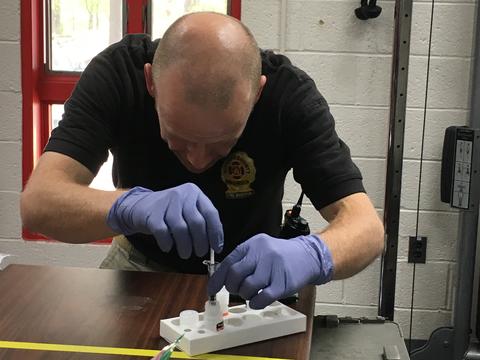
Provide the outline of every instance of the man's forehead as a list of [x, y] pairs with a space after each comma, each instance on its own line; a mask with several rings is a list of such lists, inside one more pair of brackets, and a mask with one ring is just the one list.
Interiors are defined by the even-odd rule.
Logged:
[[228, 113], [222, 112], [204, 112], [193, 109], [185, 112], [185, 108], [181, 109], [170, 109], [164, 112], [160, 106], [158, 107], [159, 120], [162, 126], [172, 135], [185, 140], [210, 143], [225, 141], [230, 140], [233, 138], [238, 138], [243, 130], [246, 121], [239, 121], [231, 117]]

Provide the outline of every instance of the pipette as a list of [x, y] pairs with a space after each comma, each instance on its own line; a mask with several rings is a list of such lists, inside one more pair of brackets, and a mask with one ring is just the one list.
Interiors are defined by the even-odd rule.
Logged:
[[[185, 334], [183, 333], [172, 343], [164, 347], [159, 355], [152, 360], [161, 360], [169, 360], [175, 348], [179, 342]], [[159, 358], [157, 357], [160, 356]]]
[[[210, 263], [208, 268], [209, 276], [210, 277], [212, 277], [215, 270], [215, 253], [212, 247], [210, 250]], [[216, 294], [209, 296], [209, 301], [215, 301], [216, 299]]]

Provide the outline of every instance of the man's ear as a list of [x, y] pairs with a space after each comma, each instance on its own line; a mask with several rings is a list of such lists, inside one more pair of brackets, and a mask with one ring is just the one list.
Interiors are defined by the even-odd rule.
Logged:
[[144, 73], [146, 84], [147, 90], [152, 97], [155, 98], [155, 94], [153, 81], [152, 70], [152, 64], [148, 63], [147, 62], [144, 66]]
[[268, 78], [264, 75], [261, 75], [260, 80], [259, 88], [257, 93], [255, 103], [259, 100], [260, 97], [266, 83], [267, 79]]

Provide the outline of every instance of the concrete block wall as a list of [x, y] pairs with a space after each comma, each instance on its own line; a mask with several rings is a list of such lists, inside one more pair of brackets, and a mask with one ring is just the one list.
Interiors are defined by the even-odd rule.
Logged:
[[[381, 1], [382, 13], [379, 18], [365, 22], [357, 19], [353, 12], [360, 2], [341, 0], [273, 0], [267, 1], [243, 0], [242, 19], [256, 35], [261, 47], [275, 49], [286, 54], [294, 63], [309, 73], [329, 103], [337, 125], [337, 131], [350, 147], [354, 160], [363, 173], [366, 188], [381, 217], [383, 212], [388, 128], [391, 58], [394, 21], [394, 1]], [[474, 26], [475, 2], [467, 0], [435, 2], [429, 89], [425, 127], [418, 235], [428, 235], [427, 264], [416, 267], [412, 339], [427, 339], [435, 328], [450, 324], [458, 215], [439, 200], [440, 159], [444, 128], [451, 125], [464, 125], [468, 119], [471, 51]], [[416, 234], [417, 208], [425, 94], [431, 1], [414, 1], [405, 137], [397, 279], [395, 319], [402, 325], [405, 336], [409, 337], [411, 290], [413, 265], [408, 264], [408, 236]], [[316, 313], [356, 316], [372, 316], [377, 314], [380, 268], [379, 259], [364, 271], [349, 279], [317, 287]], [[300, 189], [290, 176], [287, 182], [284, 206], [290, 206], [298, 197]], [[313, 228], [320, 229], [326, 224], [308, 202], [303, 211]]]
[[[385, 160], [388, 126], [391, 55], [394, 1], [381, 1], [382, 15], [377, 19], [365, 22], [356, 19], [353, 12], [358, 5], [356, 1], [344, 0], [261, 0], [242, 0], [242, 20], [251, 28], [261, 47], [284, 52], [293, 62], [311, 75], [331, 106], [340, 136], [349, 144], [355, 161], [363, 172], [366, 188], [381, 216], [383, 208], [386, 164]], [[468, 0], [436, 1], [427, 119], [422, 180], [421, 186], [419, 234], [429, 236], [428, 264], [417, 267], [413, 339], [427, 339], [432, 329], [450, 323], [457, 220], [459, 215], [438, 201], [439, 162], [444, 128], [449, 125], [465, 123], [468, 116], [468, 98], [473, 24], [475, 3]], [[21, 189], [21, 136], [20, 15], [20, 0], [4, 0], [0, 6], [0, 154], [0, 253], [14, 254], [17, 263], [77, 266], [97, 266], [105, 254], [107, 247], [99, 245], [71, 245], [56, 243], [22, 241], [18, 202]], [[420, 151], [430, 10], [431, 1], [416, 1], [414, 5], [406, 129], [405, 157], [400, 234], [396, 317], [408, 336], [410, 289], [412, 266], [406, 262], [408, 236], [415, 233]], [[358, 316], [376, 315], [380, 264], [378, 260], [360, 274], [347, 280], [334, 282], [318, 288], [316, 312], [321, 313]], [[303, 210], [313, 229], [327, 225], [308, 202]], [[285, 206], [289, 206], [298, 198], [299, 188], [289, 176], [285, 197]]]

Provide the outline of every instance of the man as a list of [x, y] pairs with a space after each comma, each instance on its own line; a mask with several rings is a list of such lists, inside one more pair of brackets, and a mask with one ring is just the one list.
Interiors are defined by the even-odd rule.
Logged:
[[[55, 130], [21, 198], [22, 219], [26, 227], [64, 242], [83, 243], [120, 234], [127, 235], [114, 243], [103, 267], [124, 267], [125, 260], [136, 269], [147, 270], [171, 269], [184, 272], [205, 272], [202, 259], [212, 247], [224, 259], [208, 286], [209, 294], [217, 293], [224, 284], [229, 291], [250, 300], [251, 308], [262, 308], [277, 299], [295, 292], [307, 284], [321, 284], [353, 275], [369, 264], [383, 249], [383, 227], [363, 188], [360, 172], [351, 160], [348, 148], [337, 136], [328, 106], [311, 79], [282, 56], [259, 50], [253, 36], [243, 24], [228, 16], [212, 13], [197, 13], [182, 17], [169, 28], [160, 42], [153, 42], [145, 35], [127, 36], [95, 57], [84, 72], [65, 108], [64, 118]], [[323, 231], [287, 240], [278, 239], [282, 212], [281, 203], [286, 173], [292, 168], [296, 180], [329, 224]], [[110, 150], [114, 156], [113, 177], [117, 190], [109, 192], [92, 189], [88, 187]]]

